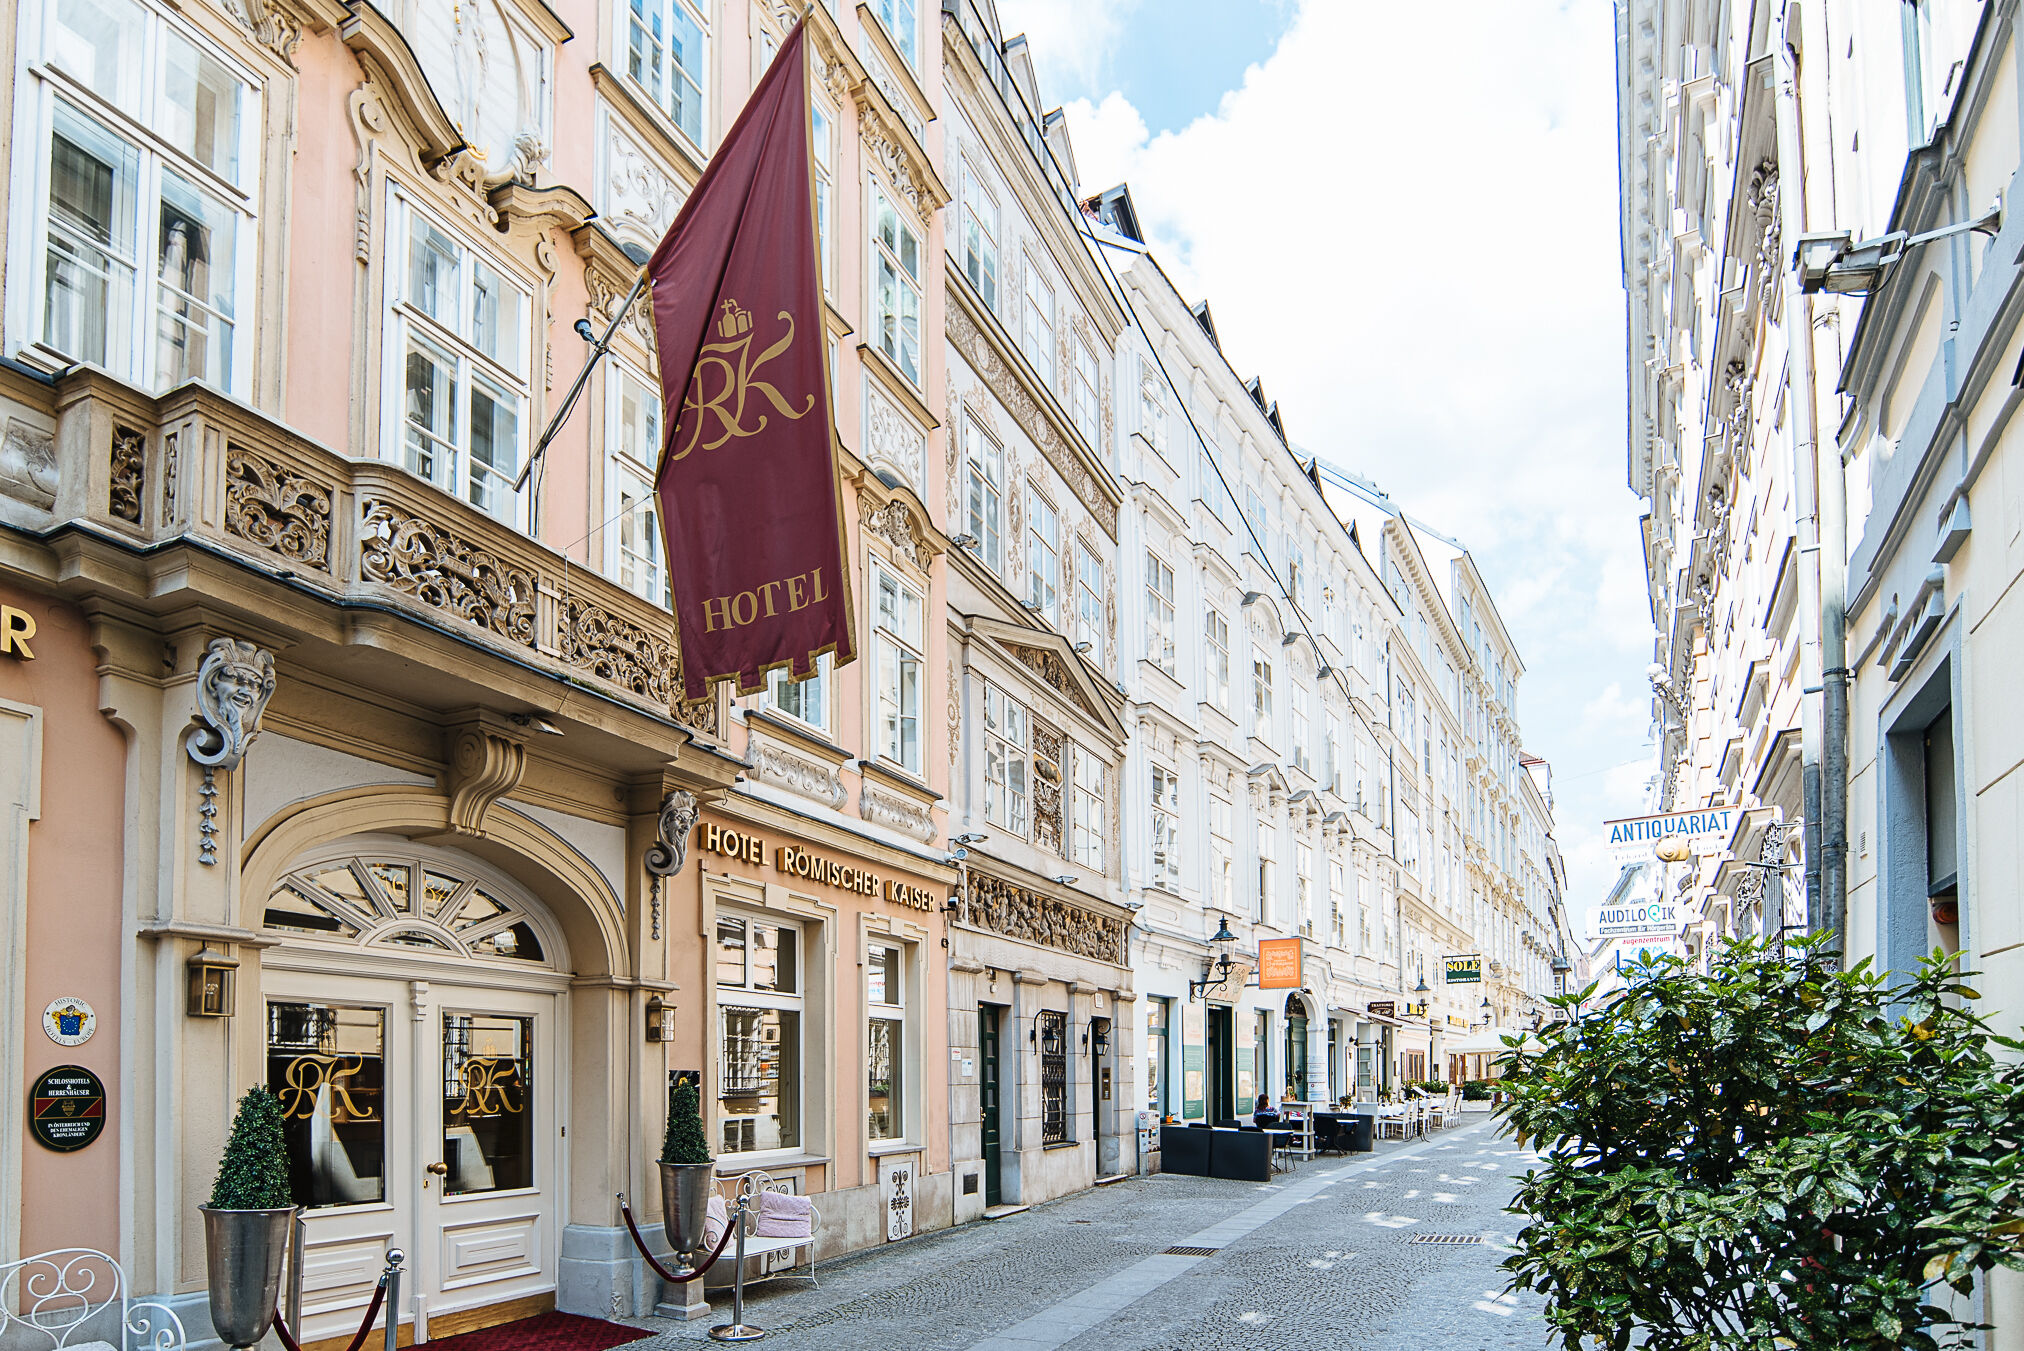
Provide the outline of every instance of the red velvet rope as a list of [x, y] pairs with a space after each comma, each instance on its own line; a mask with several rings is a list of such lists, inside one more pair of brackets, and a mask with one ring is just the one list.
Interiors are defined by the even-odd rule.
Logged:
[[[635, 1245], [646, 1262], [663, 1280], [677, 1284], [698, 1279], [713, 1266], [742, 1223], [742, 1215], [733, 1217], [738, 1223], [727, 1223], [716, 1248], [707, 1260], [685, 1277], [678, 1276], [663, 1268], [645, 1244], [624, 1197], [620, 1193], [619, 1200], [621, 1212]], [[294, 1347], [287, 1351], [297, 1351]]]
[[[362, 1324], [346, 1351], [360, 1351], [382, 1306], [386, 1292], [386, 1279], [383, 1275], [376, 1287]], [[290, 1334], [277, 1308], [274, 1314], [273, 1328], [285, 1351], [302, 1351], [298, 1344]]]

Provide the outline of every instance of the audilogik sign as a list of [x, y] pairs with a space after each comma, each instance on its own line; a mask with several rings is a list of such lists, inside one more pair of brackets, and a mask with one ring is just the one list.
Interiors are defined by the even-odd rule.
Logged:
[[1668, 898], [1605, 906], [1595, 911], [1593, 929], [1596, 937], [1605, 937], [1676, 931], [1679, 925], [1676, 903]]

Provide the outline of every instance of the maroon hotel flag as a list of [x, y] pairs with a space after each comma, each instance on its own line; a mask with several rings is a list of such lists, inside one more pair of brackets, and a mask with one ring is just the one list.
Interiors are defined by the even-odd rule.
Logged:
[[814, 212], [804, 20], [782, 46], [648, 265], [668, 433], [656, 485], [667, 536], [685, 701], [707, 698], [714, 681], [734, 677], [742, 694], [760, 689], [766, 669], [786, 664], [795, 677], [811, 673], [818, 655], [833, 651], [839, 665], [854, 655]]

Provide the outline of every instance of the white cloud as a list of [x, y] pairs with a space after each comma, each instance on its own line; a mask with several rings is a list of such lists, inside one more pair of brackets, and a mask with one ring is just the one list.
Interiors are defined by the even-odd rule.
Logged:
[[1100, 87], [1123, 35], [1127, 19], [1140, 0], [1001, 0], [998, 9], [1004, 37], [1027, 36], [1038, 76], [1044, 108], [1051, 108], [1058, 100]]
[[[1085, 188], [1127, 181], [1161, 263], [1190, 299], [1208, 298], [1233, 365], [1280, 401], [1289, 434], [1307, 449], [1372, 477], [1417, 516], [1466, 542], [1484, 571], [1528, 669], [1520, 708], [1529, 749], [1562, 765], [1608, 764], [1637, 752], [1646, 713], [1631, 714], [1650, 642], [1633, 499], [1624, 486], [1623, 312], [1617, 226], [1613, 41], [1609, 7], [1575, 0], [1466, 0], [1456, 5], [1361, 5], [1305, 0], [1276, 50], [1206, 117], [1156, 137], [1121, 93], [1067, 105]], [[1594, 831], [1620, 784], [1615, 774], [1570, 782], [1558, 794], [1559, 837], [1572, 865], [1576, 913], [1615, 879]], [[1027, 0], [1019, 8], [1065, 15], [1054, 41], [1076, 42], [1091, 4]], [[1124, 0], [1096, 0], [1102, 26], [1125, 14]], [[1031, 20], [1037, 58], [1050, 59]]]

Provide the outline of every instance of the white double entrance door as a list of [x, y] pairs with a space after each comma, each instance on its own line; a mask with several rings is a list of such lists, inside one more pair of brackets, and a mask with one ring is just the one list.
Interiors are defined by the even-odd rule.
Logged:
[[559, 993], [417, 980], [334, 976], [271, 970], [265, 983], [268, 1086], [281, 1098], [296, 1200], [306, 1207], [303, 1340], [349, 1334], [358, 1327], [392, 1247], [405, 1252], [400, 1317], [416, 1324], [417, 1339], [452, 1331], [538, 1310], [555, 1289], [560, 1218], [559, 1148], [566, 1067], [560, 1063]]

